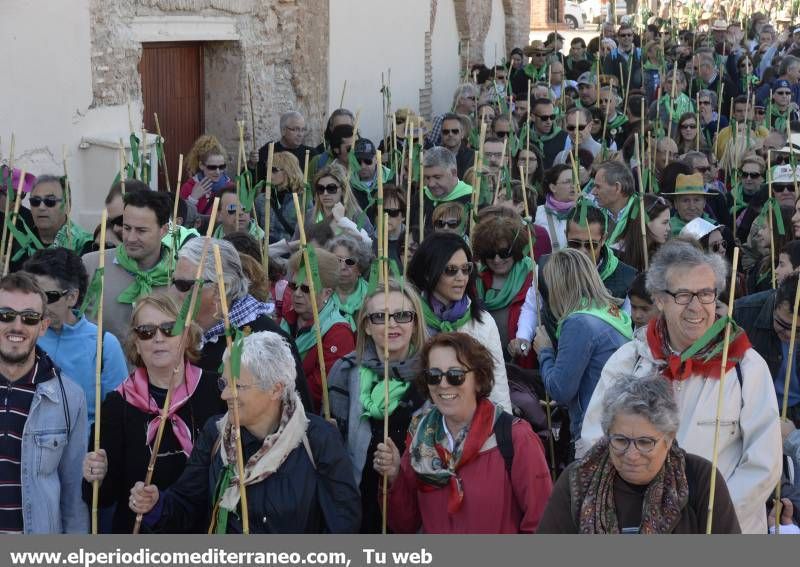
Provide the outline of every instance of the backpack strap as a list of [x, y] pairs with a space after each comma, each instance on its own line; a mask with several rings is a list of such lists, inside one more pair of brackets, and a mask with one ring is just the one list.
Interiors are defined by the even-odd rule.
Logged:
[[514, 448], [512, 438], [512, 426], [514, 419], [512, 415], [504, 411], [500, 415], [496, 421], [493, 430], [498, 448], [505, 461], [506, 469], [510, 475], [514, 457]]

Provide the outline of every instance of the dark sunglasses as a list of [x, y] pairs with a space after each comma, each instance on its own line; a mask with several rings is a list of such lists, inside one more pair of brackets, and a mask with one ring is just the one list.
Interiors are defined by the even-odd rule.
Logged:
[[211, 165], [205, 164], [205, 168], [211, 171], [222, 171], [226, 169], [226, 164], [222, 163], [224, 164], [216, 165]]
[[384, 212], [390, 217], [395, 218], [399, 216], [402, 212], [403, 211], [399, 208], [384, 208]]
[[[412, 311], [406, 310], [392, 313], [389, 314], [389, 318], [394, 320], [397, 324], [406, 324], [414, 321], [416, 314]], [[370, 322], [375, 325], [385, 325], [385, 312], [375, 312], [367, 315]]]
[[168, 321], [158, 325], [152, 324], [145, 324], [139, 325], [133, 328], [134, 332], [140, 340], [149, 340], [153, 339], [159, 330], [166, 339], [173, 336], [172, 332], [175, 325], [175, 321]]
[[495, 134], [498, 138], [504, 138], [508, 136], [510, 132], [508, 131], [496, 131]]
[[762, 177], [762, 174], [759, 172], [751, 172], [741, 171], [740, 174], [741, 178], [757, 179]]
[[754, 107], [754, 113], [757, 114], [765, 114], [766, 110], [764, 109], [766, 108]]
[[123, 222], [123, 215], [120, 215], [108, 220], [108, 224], [113, 227], [114, 226], [122, 226]]
[[22, 311], [22, 312], [14, 310], [10, 308], [0, 308], [0, 322], [8, 324], [15, 321], [17, 316], [20, 316], [22, 323], [28, 326], [35, 326], [41, 322], [43, 314], [29, 310]]
[[693, 123], [680, 125], [681, 129], [696, 129], [697, 127], [697, 125]]
[[424, 371], [423, 375], [427, 384], [431, 386], [435, 386], [440, 385], [443, 377], [445, 378], [448, 384], [455, 387], [460, 386], [465, 382], [466, 376], [470, 369], [453, 368], [449, 369], [445, 372], [437, 368], [431, 368]]
[[442, 129], [442, 134], [445, 135], [456, 135], [460, 133], [460, 129]]
[[780, 96], [791, 96], [791, 91], [775, 91], [774, 94]]
[[448, 265], [444, 268], [443, 274], [449, 277], [455, 277], [460, 271], [463, 275], [468, 276], [472, 273], [473, 267], [473, 262], [468, 262], [462, 266]]
[[452, 229], [456, 229], [461, 223], [460, 221], [456, 220], [444, 220], [440, 219], [435, 221], [435, 227], [441, 229], [448, 228]]
[[711, 243], [710, 248], [713, 252], [719, 252], [722, 250], [727, 250], [727, 243], [723, 240], [719, 241], [718, 241]]
[[794, 184], [773, 184], [772, 188], [774, 193], [789, 192], [794, 192]]
[[43, 291], [47, 299], [47, 304], [52, 304], [58, 301], [70, 292], [70, 290], [52, 290], [48, 291]]
[[[574, 124], [569, 124], [571, 125], [567, 125], [566, 130], [570, 132], [572, 132], [576, 130], [576, 125]], [[586, 128], [588, 124], [579, 124], [577, 127], [578, 130], [582, 130]]]
[[364, 165], [372, 165], [373, 163], [373, 159], [371, 158], [357, 158], [358, 163]]
[[[183, 293], [188, 292], [192, 288], [195, 283], [195, 280], [189, 279], [182, 279], [174, 278], [172, 281], [172, 285], [179, 291]], [[211, 283], [211, 280], [203, 280], [203, 284]]]
[[226, 210], [229, 215], [233, 215], [239, 212], [244, 215], [244, 214], [248, 214], [243, 209], [237, 205], [232, 203], [227, 206]]
[[29, 200], [30, 206], [33, 208], [39, 207], [43, 203], [48, 208], [52, 208], [62, 201], [62, 199], [51, 196], [48, 196], [43, 198], [39, 197], [30, 197]]
[[339, 190], [339, 186], [335, 184], [329, 184], [327, 185], [317, 185], [315, 189], [316, 189], [317, 194], [327, 193], [332, 195], [336, 194]]
[[287, 285], [293, 292], [299, 290], [306, 295], [310, 295], [310, 287], [306, 284], [298, 284], [295, 282], [288, 282]]
[[338, 258], [339, 262], [351, 267], [356, 265], [356, 260], [352, 258], [347, 257], [345, 258]]
[[511, 258], [513, 254], [510, 248], [505, 250], [499, 250], [491, 251], [487, 252], [486, 257], [485, 255], [485, 260], [491, 260], [498, 256], [502, 259], [506, 259]]
[[555, 114], [547, 115], [543, 115], [535, 114], [536, 117], [543, 121], [552, 121], [556, 119], [557, 115]]

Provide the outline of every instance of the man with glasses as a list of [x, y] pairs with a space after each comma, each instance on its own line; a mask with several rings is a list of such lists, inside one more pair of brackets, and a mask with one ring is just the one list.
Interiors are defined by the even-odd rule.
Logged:
[[[642, 86], [642, 55], [641, 48], [634, 47], [634, 31], [630, 24], [624, 23], [618, 27], [617, 37], [618, 45], [605, 58], [603, 62], [603, 73], [617, 77], [621, 86], [621, 91], [628, 87], [633, 90], [639, 90]], [[630, 83], [628, 78], [630, 74]]]
[[[770, 290], [746, 296], [735, 301], [733, 316], [737, 323], [742, 326], [754, 348], [766, 361], [772, 377], [779, 405], [782, 405], [788, 357], [788, 351], [793, 315], [793, 305], [798, 283], [798, 275], [792, 274], [784, 279], [776, 290]], [[798, 377], [800, 343], [796, 343], [793, 365], [790, 375], [788, 410], [787, 418], [800, 428], [800, 383]]]
[[368, 139], [359, 137], [354, 146], [354, 152], [355, 163], [351, 163], [350, 185], [357, 202], [364, 212], [374, 219], [376, 212], [377, 187], [378, 171], [380, 166], [380, 174], [385, 185], [393, 179], [393, 173], [391, 169], [378, 163], [376, 150], [374, 144]]
[[531, 58], [530, 63], [524, 66], [524, 71], [528, 78], [533, 82], [542, 81], [546, 81], [548, 76], [548, 70], [547, 57], [553, 50], [549, 48], [540, 40], [534, 40], [524, 50], [524, 54]]
[[[475, 151], [465, 142], [468, 131], [466, 125], [466, 121], [462, 120], [460, 115], [453, 113], [447, 113], [443, 116], [441, 132], [441, 145], [451, 151], [456, 157], [458, 178], [463, 178], [469, 168], [474, 167], [474, 159]], [[526, 105], [528, 101], [524, 101]]]
[[568, 134], [556, 124], [557, 115], [552, 101], [547, 98], [537, 98], [533, 104], [533, 123], [534, 127], [531, 132], [531, 143], [536, 144], [543, 159], [542, 167], [546, 170], [552, 167], [556, 156], [567, 147]]
[[[475, 115], [480, 90], [477, 86], [471, 83], [465, 83], [458, 86], [454, 93], [452, 105], [452, 113], [471, 117]], [[446, 116], [451, 113], [446, 113], [437, 116], [433, 119], [430, 130], [426, 135], [426, 145], [430, 146], [443, 145], [442, 135], [443, 121]], [[526, 77], [522, 71], [516, 73], [512, 67], [511, 76], [511, 81], [515, 92], [527, 90], [527, 80], [523, 81], [519, 86], [519, 79]]]
[[36, 343], [46, 331], [49, 322], [44, 316], [47, 300], [41, 289], [29, 275], [15, 272], [0, 279], [0, 380], [5, 398], [0, 439], [0, 521], [3, 533], [32, 534], [67, 533], [86, 534], [89, 528], [88, 510], [82, 499], [82, 463], [88, 440], [87, 405], [82, 388], [64, 376], [47, 354]]
[[[315, 149], [303, 143], [307, 132], [306, 123], [302, 114], [296, 111], [289, 111], [280, 116], [280, 126], [281, 138], [274, 144], [274, 153], [283, 152], [290, 152], [297, 158], [302, 171], [305, 165], [305, 152], [310, 151], [309, 160], [317, 154]], [[256, 181], [266, 179], [266, 167], [268, 156], [269, 142], [258, 150], [256, 174]], [[251, 161], [254, 156], [250, 155]]]
[[[657, 375], [671, 383], [680, 416], [676, 439], [684, 450], [710, 460], [715, 443], [716, 417], [720, 417], [718, 443], [718, 469], [726, 481], [743, 533], [767, 533], [767, 517], [765, 505], [781, 475], [781, 435], [777, 401], [769, 368], [763, 358], [752, 347], [744, 331], [735, 325], [731, 331], [724, 370], [722, 365], [725, 325], [717, 325], [716, 298], [728, 286], [728, 264], [719, 255], [703, 252], [687, 241], [669, 240], [651, 259], [646, 286], [661, 314], [634, 335], [634, 340], [619, 349], [606, 363], [585, 414], [580, 441], [576, 445], [576, 456], [581, 457], [602, 435], [601, 418], [604, 395], [616, 381], [639, 379]], [[726, 371], [720, 415], [717, 411], [722, 371]]]
[[[170, 216], [172, 212], [171, 199], [167, 193], [144, 190], [125, 193], [122, 226], [122, 245], [105, 251], [104, 291], [103, 298], [104, 328], [122, 342], [127, 338], [133, 304], [140, 297], [166, 288], [174, 261], [173, 251], [161, 242], [169, 229]], [[100, 251], [83, 255], [82, 260], [88, 274], [94, 274], [99, 264]], [[89, 297], [93, 301], [97, 298]]]
[[[790, 55], [786, 55], [781, 58], [781, 62], [779, 67], [777, 80], [783, 80], [788, 82], [792, 91], [791, 102], [800, 103], [800, 58]], [[770, 82], [766, 82], [755, 90], [756, 102], [759, 105], [768, 106], [770, 95], [770, 91], [774, 93], [775, 89]]]
[[81, 255], [92, 250], [94, 242], [93, 235], [67, 217], [69, 206], [60, 178], [52, 175], [41, 175], [36, 180], [29, 195], [29, 203], [34, 225], [29, 227], [32, 233], [28, 239], [15, 239], [12, 249], [11, 271], [18, 269], [25, 260], [33, 255], [38, 249], [56, 247], [65, 247]]
[[569, 137], [568, 147], [557, 155], [553, 164], [571, 164], [570, 154], [575, 152], [574, 148], [576, 147], [590, 151], [595, 158], [599, 155], [602, 145], [591, 136], [592, 119], [591, 112], [584, 108], [575, 106], [567, 110], [564, 120], [565, 129]]
[[771, 129], [781, 132], [787, 132], [787, 122], [800, 120], [800, 114], [797, 103], [792, 101], [792, 90], [791, 83], [783, 78], [772, 82], [772, 96], [769, 115], [767, 117], [767, 126]]

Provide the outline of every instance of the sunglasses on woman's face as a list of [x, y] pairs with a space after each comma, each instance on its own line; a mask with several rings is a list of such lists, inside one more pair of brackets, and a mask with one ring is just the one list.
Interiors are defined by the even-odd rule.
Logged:
[[[389, 314], [389, 318], [394, 320], [397, 324], [406, 324], [412, 322], [415, 318], [416, 315], [414, 311], [405, 310], [392, 313]], [[371, 313], [367, 316], [370, 322], [375, 325], [384, 325], [386, 319], [385, 312], [374, 312], [376, 313]]]
[[315, 189], [316, 189], [317, 194], [321, 194], [326, 193], [332, 195], [336, 194], [339, 190], [339, 186], [335, 184], [330, 184], [326, 185], [317, 185]]
[[303, 294], [310, 295], [310, 287], [306, 284], [298, 284], [295, 282], [288, 282], [287, 286], [294, 292], [299, 289]]
[[444, 377], [449, 385], [456, 387], [461, 386], [465, 381], [466, 375], [471, 369], [451, 368], [446, 371], [443, 371], [438, 368], [431, 368], [424, 371], [423, 374], [427, 384], [430, 386], [439, 386], [443, 377]]
[[[195, 280], [189, 279], [185, 279], [173, 278], [172, 284], [178, 291], [183, 293], [188, 292], [192, 288], [195, 283]], [[211, 280], [203, 280], [203, 285], [211, 282]]]
[[740, 174], [742, 179], [757, 179], [762, 177], [762, 174], [759, 172], [755, 172], [741, 171]]
[[435, 227], [439, 229], [444, 229], [446, 228], [455, 229], [461, 224], [459, 220], [444, 220], [440, 219], [435, 222]]
[[465, 276], [469, 276], [473, 269], [473, 262], [468, 262], [462, 266], [448, 265], [446, 266], [443, 272], [443, 274], [449, 277], [454, 277], [460, 272]]
[[403, 211], [399, 208], [384, 208], [384, 212], [390, 217], [393, 218], [399, 217], [402, 212]]
[[502, 250], [488, 251], [485, 257], [485, 260], [492, 260], [498, 257], [504, 260], [509, 258], [513, 255], [512, 251], [509, 247], [508, 249]]
[[338, 258], [339, 262], [343, 263], [349, 267], [355, 266], [357, 262], [356, 261], [356, 260], [352, 258], [347, 257], [345, 258]]
[[158, 325], [152, 324], [145, 324], [139, 325], [133, 328], [134, 332], [140, 340], [150, 340], [154, 338], [157, 332], [161, 332], [162, 336], [168, 338], [173, 336], [172, 332], [175, 325], [175, 321], [168, 321]]
[[226, 164], [222, 163], [224, 164], [217, 165], [207, 164], [204, 165], [205, 168], [211, 171], [224, 171], [226, 168]]

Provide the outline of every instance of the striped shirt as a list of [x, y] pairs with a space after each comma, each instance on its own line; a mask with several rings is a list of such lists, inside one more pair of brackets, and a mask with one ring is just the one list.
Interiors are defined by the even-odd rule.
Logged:
[[21, 468], [22, 444], [23, 431], [36, 389], [34, 378], [38, 364], [35, 364], [26, 375], [13, 382], [9, 381], [5, 376], [0, 375], [0, 533], [12, 534], [17, 533], [21, 534], [24, 530], [22, 507]]

